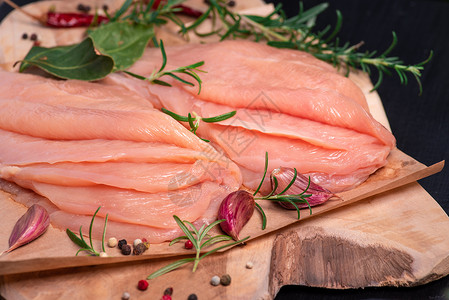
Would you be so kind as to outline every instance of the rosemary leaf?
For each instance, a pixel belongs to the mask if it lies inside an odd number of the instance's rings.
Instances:
[[[217,235],[219,236],[215,236],[209,239],[201,245],[201,248],[204,248],[219,242],[231,240],[233,239],[229,236],[225,235]]]
[[[75,235],[70,229],[66,229],[66,232],[70,239],[76,244],[80,247],[84,248],[88,248],[88,245],[82,240]]]
[[[263,176],[259,185],[255,192],[253,194],[254,197],[259,191],[265,179],[268,167],[268,152],[266,152],[265,157],[265,164]]]
[[[201,241],[207,234],[211,229],[220,223],[226,221],[223,219],[219,219],[221,220],[217,220],[207,226],[204,230],[200,230],[201,234],[198,235],[198,239]]]
[[[250,236],[248,236],[243,239],[226,244],[213,249],[207,252],[200,257],[200,259],[202,259],[207,256],[212,254],[222,249],[230,247],[234,245],[240,244],[244,242],[250,238]]]
[[[236,114],[236,111],[231,111],[233,112],[226,113],[218,116],[207,118],[202,118],[203,121],[209,123],[211,123],[223,121],[232,117]]]
[[[189,238],[186,236],[181,236],[179,237],[178,237],[172,240],[169,244],[169,246],[171,246],[176,243],[182,240],[187,239]]]
[[[267,219],[266,215],[262,207],[256,202],[255,203],[255,204],[258,210],[261,214],[262,218],[262,230],[265,230],[266,229]]]
[[[295,167],[294,170],[294,176],[293,178],[283,191],[282,191],[278,194],[284,194],[293,184],[297,177],[297,171]],[[274,178],[276,178],[275,176]],[[274,188],[273,190],[275,190]],[[277,182],[277,179],[276,180]]]
[[[194,258],[185,258],[176,261],[154,272],[147,277],[148,280],[153,279],[160,276],[165,274],[178,268],[187,263],[192,262],[196,259]]]
[[[199,247],[199,243],[198,245],[197,241],[185,224],[180,219],[178,216],[175,215],[173,216],[176,222],[181,229],[186,235],[188,238],[193,244],[196,249],[200,248]]]
[[[108,219],[108,214],[106,214],[105,221],[103,229],[102,240],[102,251],[105,252],[106,252],[105,249],[105,242],[106,230]]]
[[[169,115],[173,118],[178,121],[187,122],[188,122],[188,117],[182,116],[168,110],[164,108],[161,108],[161,111]]]
[[[97,213],[98,213],[98,212],[100,208],[101,207],[98,207],[94,214],[93,215],[93,216],[90,223],[89,232],[89,236],[90,246],[93,250],[92,235],[93,223]]]

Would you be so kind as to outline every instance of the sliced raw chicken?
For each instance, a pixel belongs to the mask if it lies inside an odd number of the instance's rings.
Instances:
[[[192,87],[168,77],[161,78],[174,86],[168,87],[152,84],[118,73],[112,75],[102,82],[112,85],[121,85],[150,101],[157,108],[164,108],[184,116],[193,112],[202,117],[210,117],[236,110],[237,114],[233,118],[214,124],[201,122],[197,133],[219,148],[241,168],[244,185],[253,189],[257,187],[263,173],[265,152],[269,153],[269,171],[280,166],[297,168],[299,172],[311,176],[312,180],[334,192],[350,189],[364,181],[368,176],[386,163],[386,158],[395,144],[394,136],[372,117],[368,111],[365,97],[360,89],[349,79],[341,75],[331,66],[306,53],[294,50],[274,48],[264,45],[247,41],[227,41],[213,44],[179,46],[166,48],[168,60],[166,71],[200,61],[206,62],[202,68],[207,73],[199,73],[202,83],[200,92],[198,85]],[[157,68],[162,60],[160,49],[148,49],[141,60],[129,69],[132,73],[148,76]],[[263,187],[263,192],[269,189],[268,178]]]
[[[50,201],[44,203],[50,210],[53,225],[78,231],[80,223],[84,224],[100,205],[99,218],[108,214],[112,227],[117,229],[119,234],[139,230],[129,237],[146,237],[152,242],[160,242],[174,238],[180,232],[173,215],[192,222],[203,223],[215,220],[218,206],[223,198],[230,192],[239,188],[241,184],[241,173],[236,165],[170,117],[153,108],[151,102],[120,87],[111,87],[95,83],[56,80],[30,75],[4,72],[0,72],[0,137],[0,178],[7,180],[34,191]],[[126,229],[119,230],[120,224]]]

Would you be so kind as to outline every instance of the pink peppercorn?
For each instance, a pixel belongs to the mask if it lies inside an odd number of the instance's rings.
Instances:
[[[148,283],[146,280],[140,280],[138,283],[138,289],[143,291],[147,289],[149,284]]]
[[[192,249],[193,247],[193,243],[189,240],[188,239],[185,243],[185,248],[188,249]]]
[[[160,299],[163,300],[172,300],[172,297],[169,295],[162,295],[164,296]]]

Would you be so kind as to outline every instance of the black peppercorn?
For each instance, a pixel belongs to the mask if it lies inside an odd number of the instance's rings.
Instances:
[[[226,4],[230,7],[234,7],[236,4],[236,2],[232,0],[230,1]]]
[[[31,34],[30,39],[30,40],[35,41],[37,40],[37,35],[38,34],[35,33]]]
[[[118,242],[118,248],[121,249],[122,249],[122,246],[127,244],[127,241],[124,239],[120,240]]]
[[[134,246],[133,253],[135,255],[139,255],[143,253],[147,249],[145,245],[143,244],[145,243],[139,243],[135,248]]]
[[[23,33],[22,35],[22,39],[27,39],[28,38],[28,34],[27,33]]]
[[[173,288],[171,287],[167,288],[166,288],[164,292],[164,295],[170,295],[170,297],[173,293]]]
[[[190,300],[198,300],[198,298],[196,294],[190,294],[187,299]]]
[[[224,286],[227,286],[231,284],[231,278],[229,274],[224,274],[226,275],[222,275],[220,279],[220,283]]]
[[[106,4],[102,6],[102,9],[105,11],[107,11],[109,7],[108,8],[108,4],[107,6]]]
[[[78,4],[77,9],[79,11],[85,11],[85,6],[82,4]]]
[[[130,255],[131,253],[131,246],[126,244],[124,245],[123,245],[121,249],[121,253],[124,255]]]

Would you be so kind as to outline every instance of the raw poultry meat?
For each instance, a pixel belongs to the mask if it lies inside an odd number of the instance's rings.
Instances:
[[[215,221],[218,206],[225,195],[241,186],[241,175],[237,166],[170,117],[155,109],[148,100],[129,93],[126,89],[87,82],[55,80],[28,74],[0,72],[0,149],[0,178],[13,182],[23,187],[28,188],[45,197],[25,202],[28,206],[34,201],[42,202],[51,213],[53,225],[78,231],[80,225],[88,227],[92,215],[100,205],[99,217],[109,216],[109,229],[114,228],[129,238],[148,237],[151,242],[160,242],[174,238],[180,231],[172,215],[178,215],[181,219],[199,223]]]
[[[256,188],[262,177],[265,152],[269,154],[269,171],[280,166],[297,168],[299,172],[310,176],[313,181],[334,192],[350,189],[361,183],[371,174],[386,163],[386,158],[395,144],[394,136],[372,117],[368,111],[365,97],[360,89],[349,79],[341,75],[331,66],[306,53],[288,49],[279,49],[248,41],[225,41],[220,43],[166,47],[168,62],[165,69],[169,70],[201,61],[205,62],[202,68],[206,73],[199,73],[202,83],[200,91],[198,84],[192,87],[170,78],[160,78],[170,83],[173,87],[151,84],[120,73],[113,74],[102,82],[106,85],[121,85],[152,102],[155,107],[167,109],[180,115],[191,113],[204,117],[210,117],[236,110],[237,114],[233,118],[217,123],[200,123],[198,135],[208,140],[239,166],[242,172],[244,185],[252,189]],[[128,70],[134,73],[148,77],[162,62],[160,49],[149,48],[139,61]],[[269,190],[268,178],[261,189],[265,192]],[[188,81],[192,78],[182,77]]]

